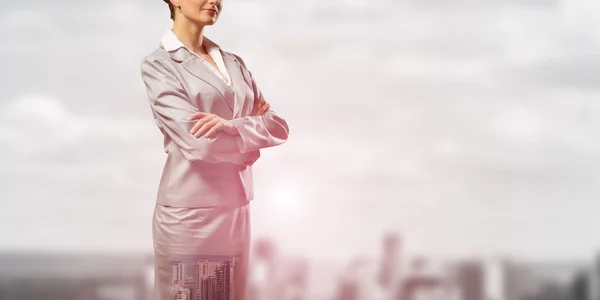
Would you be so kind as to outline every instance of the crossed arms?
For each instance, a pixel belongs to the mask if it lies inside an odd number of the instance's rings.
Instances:
[[[186,91],[168,67],[157,58],[145,58],[141,64],[141,75],[146,87],[151,108],[156,122],[163,134],[168,135],[179,148],[188,160],[198,160],[211,163],[218,163],[225,162],[245,166],[253,164],[259,156],[259,149],[280,145],[287,140],[289,129],[285,120],[272,111],[263,109],[266,103],[265,99],[252,78],[252,86],[256,98],[255,104],[254,115],[229,120],[225,120],[213,114],[199,111],[189,100]],[[259,114],[261,106],[264,113]]]

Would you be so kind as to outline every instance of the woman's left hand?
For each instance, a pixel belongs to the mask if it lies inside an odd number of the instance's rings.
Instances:
[[[262,96],[256,101],[255,102],[253,108],[250,114],[250,116],[261,116],[270,110],[270,105]]]
[[[208,138],[213,137],[217,131],[223,131],[231,135],[235,135],[239,133],[237,129],[233,125],[230,121],[224,119],[214,114],[207,113],[201,112],[196,112],[187,119],[192,120],[199,120],[192,128],[190,132],[192,134],[196,137],[204,136]]]

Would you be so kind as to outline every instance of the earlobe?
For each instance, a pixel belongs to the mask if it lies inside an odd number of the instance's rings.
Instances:
[[[179,1],[171,1],[171,2],[173,5],[174,6],[179,10],[181,10],[181,5]]]

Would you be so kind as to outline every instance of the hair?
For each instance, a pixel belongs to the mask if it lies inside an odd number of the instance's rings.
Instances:
[[[175,8],[171,2],[170,0],[163,0],[164,2],[168,4],[170,12],[170,17],[173,21],[175,17]]]

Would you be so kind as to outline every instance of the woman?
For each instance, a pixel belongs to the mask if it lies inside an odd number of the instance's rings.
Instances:
[[[155,122],[164,136],[164,147],[167,157],[160,183],[153,218],[153,232],[157,300],[178,299],[244,299],[246,283],[250,234],[249,203],[253,198],[252,165],[260,156],[260,149],[279,145],[287,141],[289,128],[286,122],[272,110],[240,57],[224,50],[203,35],[204,27],[215,24],[222,10],[222,0],[163,0],[168,3],[174,25],[172,29],[166,31],[157,50],[144,58],[141,64],[141,75],[145,85]]]

